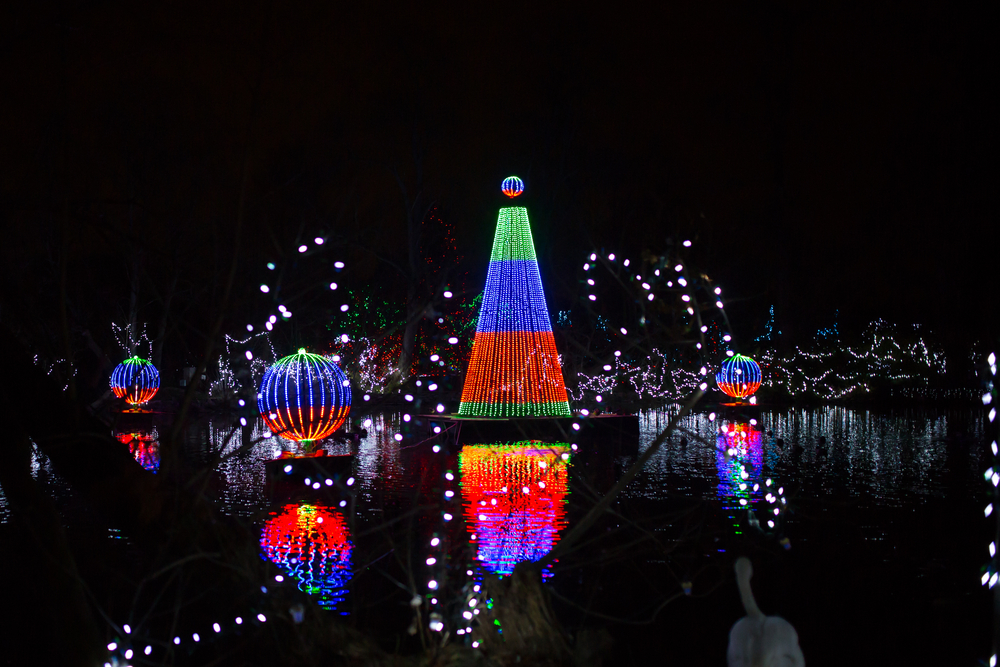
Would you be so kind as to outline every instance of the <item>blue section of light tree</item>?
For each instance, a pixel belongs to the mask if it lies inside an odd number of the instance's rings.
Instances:
[[[507,260],[490,262],[476,332],[492,333],[503,332],[552,332],[537,262],[533,260]]]

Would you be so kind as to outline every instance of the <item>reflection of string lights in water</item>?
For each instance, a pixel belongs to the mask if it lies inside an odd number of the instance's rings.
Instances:
[[[288,504],[273,514],[265,523],[261,540],[261,548],[266,557],[298,582],[299,588],[305,592],[317,596],[319,606],[332,611],[346,596],[346,586],[351,576],[351,546],[349,531],[342,515],[337,511],[314,504]]]
[[[716,463],[719,477],[718,493],[724,510],[729,511],[737,534],[742,534],[743,517],[747,515],[751,526],[766,531],[775,530],[778,518],[785,505],[784,488],[776,485],[770,478],[762,479],[764,449],[760,432],[756,427],[756,419],[749,423],[724,423],[720,425],[717,437]]]
[[[358,476],[361,481],[359,495],[366,501],[371,501],[376,491],[397,484],[402,477],[405,471],[401,461],[400,443],[392,436],[402,428],[400,415],[373,415],[362,422],[362,427],[367,430],[367,436],[360,439],[356,454]]]
[[[155,473],[159,470],[160,457],[157,431],[155,429],[150,433],[120,433],[115,436],[118,440],[127,445],[131,454],[143,468]]]
[[[994,504],[1000,496],[997,490],[1000,485],[1000,476],[997,472],[998,447],[998,433],[1000,425],[997,421],[997,411],[994,402],[997,397],[996,375],[997,371],[997,358],[996,353],[991,351],[987,359],[990,373],[987,377],[986,386],[987,391],[981,397],[984,407],[989,407],[988,415],[991,440],[989,460],[994,464],[984,472],[985,481],[993,486],[993,501],[984,508],[984,514],[987,518],[994,513]],[[985,568],[981,580],[982,585],[994,588],[1000,579],[997,550],[997,540],[992,540],[988,546],[990,560]],[[998,647],[994,643],[993,652],[989,660],[989,666],[995,667],[997,663],[997,653]],[[994,520],[1000,521],[1000,517]],[[1000,533],[1000,527],[996,532]]]
[[[741,529],[745,510],[752,509],[759,503],[759,481],[762,465],[762,445],[760,432],[746,424],[724,424],[720,425],[717,441],[716,461],[719,477],[718,494],[722,502],[723,509],[731,514],[737,534],[743,533]]]
[[[502,575],[510,575],[518,562],[539,560],[554,547],[559,538],[559,532],[567,525],[565,515],[570,448],[564,444],[545,444],[538,442],[523,442],[507,445],[465,445],[460,452],[461,485],[467,524],[473,532],[470,539],[478,546],[477,558],[488,571]]]

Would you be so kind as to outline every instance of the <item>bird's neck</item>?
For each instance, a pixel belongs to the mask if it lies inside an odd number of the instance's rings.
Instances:
[[[743,570],[738,573],[738,585],[742,602],[748,617],[755,618],[763,618],[764,615],[759,608],[755,600],[750,584],[750,571]]]

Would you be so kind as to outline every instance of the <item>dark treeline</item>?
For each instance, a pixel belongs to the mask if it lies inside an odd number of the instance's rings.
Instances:
[[[520,10],[504,16],[463,7],[363,7],[191,4],[158,8],[111,3],[33,5],[3,10],[3,160],[0,164],[0,214],[5,232],[3,309],[52,359],[91,349],[94,367],[117,353],[109,324],[144,323],[166,372],[199,361],[220,308],[229,333],[262,316],[258,283],[267,260],[293,267],[296,245],[320,233],[336,241],[355,286],[387,286],[405,304],[409,228],[432,206],[452,226],[472,286],[481,285],[504,175],[522,175],[552,311],[571,307],[579,259],[593,247],[636,254],[682,236],[696,239],[702,267],[727,290],[734,325],[745,340],[760,333],[769,303],[778,304],[789,345],[807,339],[839,306],[845,323],[860,326],[875,318],[924,323],[963,343],[995,327],[996,310],[983,309],[977,285],[986,284],[986,201],[988,128],[977,73],[983,64],[982,22],[958,10],[875,7],[803,11],[778,4],[614,12],[567,4]],[[235,280],[222,307],[235,254]]]

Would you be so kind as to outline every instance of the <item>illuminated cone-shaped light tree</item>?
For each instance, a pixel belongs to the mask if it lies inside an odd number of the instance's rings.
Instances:
[[[568,400],[543,291],[526,207],[501,207],[470,361],[462,394],[459,415],[474,417],[570,416]],[[502,191],[512,198],[523,192],[523,182],[517,176],[504,180]]]

